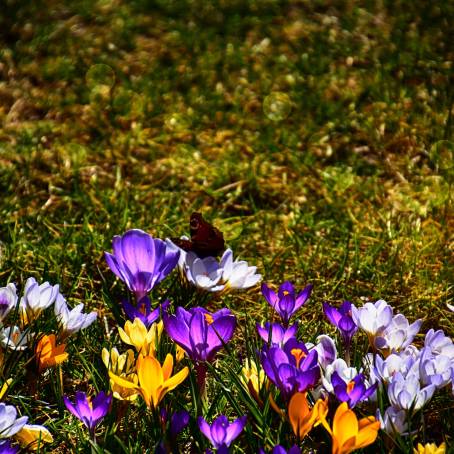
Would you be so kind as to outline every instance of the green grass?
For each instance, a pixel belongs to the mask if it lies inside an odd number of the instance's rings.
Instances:
[[[213,1],[57,1],[9,2],[0,17],[0,287],[15,281],[21,290],[28,276],[58,284],[72,306],[80,302],[100,313],[99,324],[70,342],[71,361],[63,367],[66,394],[75,389],[106,389],[109,383],[100,360],[101,347],[109,345],[104,325],[113,330],[121,314],[117,307],[125,289],[104,264],[103,251],[110,250],[112,236],[137,227],[163,238],[188,234],[189,214],[199,211],[221,228],[234,253],[257,267],[266,281],[276,284],[291,279],[298,288],[311,281],[315,290],[303,313],[309,339],[328,328],[321,316],[321,302],[383,298],[411,319],[424,318],[423,332],[438,327],[453,337],[453,317],[444,304],[453,302],[453,124],[453,55],[449,39],[454,10],[449,2],[252,1],[226,0]],[[48,385],[41,389],[53,408],[43,413],[39,401],[23,401],[21,406],[50,426],[56,441],[51,447],[63,451],[74,443],[70,420]],[[270,315],[257,289],[229,297],[228,304],[243,321],[253,312],[260,321]],[[266,98],[276,92],[286,93],[281,120],[272,121],[262,107]],[[20,371],[14,394],[25,395],[26,375]],[[452,418],[452,400],[445,398],[441,404]],[[435,429],[438,419],[431,415],[436,442],[442,439]],[[137,443],[122,432],[124,446]]]

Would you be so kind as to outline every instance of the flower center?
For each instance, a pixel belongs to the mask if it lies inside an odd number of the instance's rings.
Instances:
[[[291,353],[294,357],[296,361],[296,366],[298,369],[301,360],[305,358],[307,355],[302,349],[298,348],[295,348],[291,350]]]
[[[352,379],[347,385],[347,394],[350,394],[353,390],[355,386],[355,383]]]
[[[204,316],[206,321],[210,326],[212,324],[214,320],[211,314],[205,313],[204,312]]]
[[[289,291],[285,290],[283,292],[284,297],[285,296],[289,295]]]

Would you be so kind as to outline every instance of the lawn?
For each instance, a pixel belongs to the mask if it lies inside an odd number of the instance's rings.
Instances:
[[[247,289],[213,292],[194,287],[176,269],[150,291],[152,309],[168,297],[172,306],[202,306],[212,312],[228,307],[236,318],[235,336],[208,364],[206,390],[198,389],[200,364],[186,355],[174,368],[176,373],[188,366],[189,376],[158,405],[114,399],[107,416],[91,434],[65,407],[63,395],[73,401],[76,390],[92,395],[110,390],[110,377],[101,357],[103,348],[127,352],[118,330],[128,320],[120,302],[134,293],[108,267],[104,252],[112,252],[112,237],[138,228],[160,239],[190,236],[190,214],[198,212],[221,232],[233,255],[256,267],[264,282],[274,289],[291,280],[297,292],[312,283],[312,295],[292,320],[298,322],[298,340],[314,344],[321,333],[336,339],[339,353],[345,353],[336,330],[323,315],[322,302],[338,306],[346,299],[358,307],[383,299],[412,323],[419,318],[423,323],[412,343],[422,349],[426,331],[442,329],[447,337],[454,336],[453,289],[453,189],[454,175],[452,30],[454,6],[451,2],[304,0],[71,0],[12,0],[0,8],[0,288],[15,282],[19,301],[2,322],[0,384],[13,380],[1,401],[29,418],[29,424],[44,424],[54,440],[39,447],[40,452],[154,452],[166,436],[166,452],[202,452],[212,445],[199,431],[197,416],[204,416],[210,424],[222,412],[231,421],[247,413],[248,424],[232,446],[232,452],[269,452],[279,443],[287,449],[297,442],[303,451],[330,452],[332,440],[322,424],[298,441],[286,415],[280,415],[269,401],[271,395],[284,411],[289,401],[269,379],[255,398],[239,380],[246,358],[260,359],[262,344],[254,324],[280,320],[256,284]],[[39,371],[38,347],[42,334],[62,336],[53,305],[25,321],[19,303],[29,277],[56,285],[71,308],[82,302],[86,312],[97,311],[96,322],[65,339],[67,358],[60,364]],[[450,383],[440,388],[418,413],[411,409],[413,433],[407,436],[387,435],[382,430],[367,452],[411,452],[417,443],[444,442],[454,451],[454,402]],[[184,408],[191,414],[189,424],[171,449],[170,413]],[[178,354],[166,325],[153,354],[162,363],[167,353]],[[368,347],[366,333],[360,329],[354,340],[351,363],[358,368]],[[18,325],[28,335],[26,349],[8,347],[6,329]],[[363,402],[353,409],[358,417],[374,415],[377,404]],[[386,408],[386,392],[379,394],[380,409]],[[335,409],[331,394],[328,421],[332,421]],[[454,352],[446,367],[454,370]],[[158,413],[165,407],[170,417]]]

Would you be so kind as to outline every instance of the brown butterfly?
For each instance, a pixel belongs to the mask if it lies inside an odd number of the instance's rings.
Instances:
[[[210,256],[214,257],[219,255],[226,249],[222,232],[211,224],[204,220],[201,214],[197,212],[191,213],[190,222],[190,227],[191,239],[187,240],[176,238],[172,238],[172,242],[182,249],[188,252],[190,251],[195,253],[198,257],[202,258]]]

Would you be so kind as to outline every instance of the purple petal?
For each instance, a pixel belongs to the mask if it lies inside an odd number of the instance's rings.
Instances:
[[[172,436],[174,437],[178,434],[188,425],[190,417],[188,412],[185,410],[181,410],[181,411],[173,413],[172,417],[171,418],[170,431]]]
[[[313,286],[312,284],[309,284],[297,295],[295,303],[295,311],[299,309],[302,305],[304,305],[309,298],[311,294]]]
[[[199,428],[202,433],[210,442],[210,443],[214,445],[214,442],[211,435],[211,429],[209,425],[203,417],[198,417],[198,420],[197,420]]]
[[[236,420],[232,423],[230,425],[227,429],[227,436],[225,440],[225,444],[228,446],[238,437],[243,430],[247,422],[247,416],[245,415]]]
[[[274,309],[278,301],[278,297],[274,291],[270,288],[268,287],[266,283],[263,282],[261,286],[262,295],[263,295],[266,300],[271,306]]]
[[[176,311],[176,315],[171,315],[166,311],[163,312],[163,321],[165,329],[169,337],[189,353],[192,349],[192,345],[190,339],[190,335],[188,323],[188,316],[191,317],[191,314],[186,311],[181,307],[177,307]]]
[[[211,426],[211,435],[214,448],[218,448],[223,445],[227,445],[226,443],[227,431],[229,424],[228,419],[223,415],[219,415],[213,422]]]
[[[190,352],[187,353],[192,354],[193,359],[195,359],[203,361],[207,359],[208,351],[209,346],[207,337],[208,335],[208,328],[206,320],[204,315],[199,312],[195,312],[192,316],[189,325],[189,330]]]

